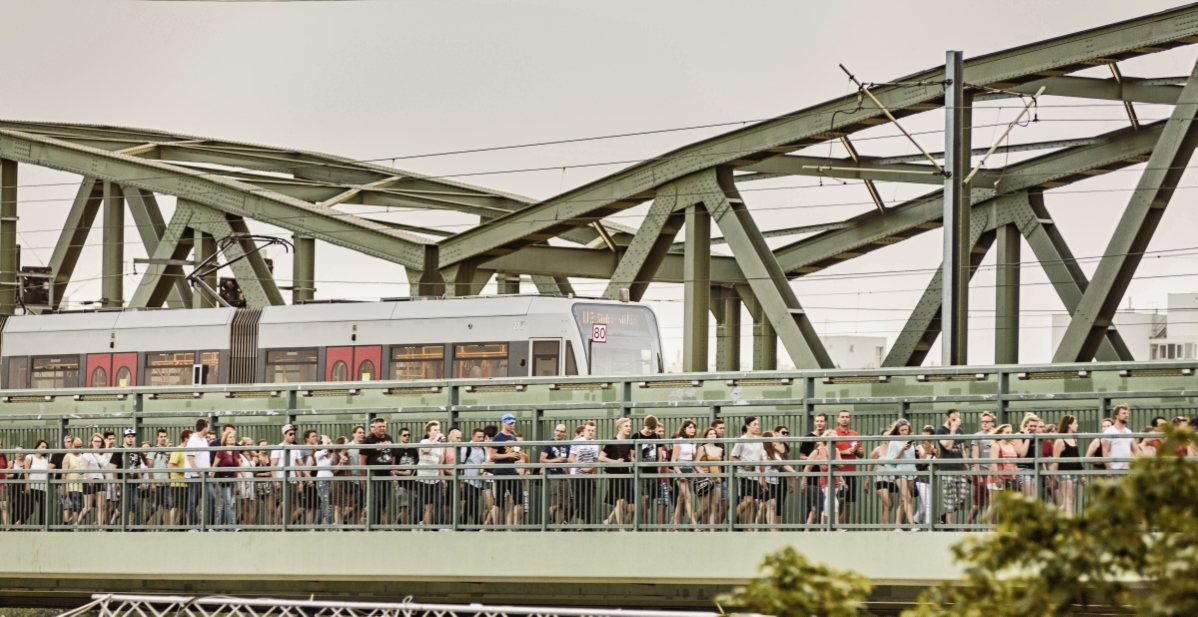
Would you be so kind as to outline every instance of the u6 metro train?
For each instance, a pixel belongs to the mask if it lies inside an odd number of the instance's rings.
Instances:
[[[571,375],[622,375],[664,372],[657,318],[647,306],[608,300],[514,295],[489,297],[278,306],[262,309],[122,310],[7,317],[0,330],[0,387],[6,389],[191,385],[201,383],[285,383]],[[607,323],[606,343],[588,345],[594,323]]]

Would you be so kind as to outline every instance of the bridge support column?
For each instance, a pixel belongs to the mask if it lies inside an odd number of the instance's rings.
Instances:
[[[124,196],[120,185],[110,182],[104,182],[102,245],[102,291],[101,306],[105,308],[120,308],[124,305],[123,290],[124,224]]]
[[[293,236],[294,251],[292,283],[292,304],[300,304],[314,299],[315,285],[315,238],[297,234]]]
[[[18,162],[13,160],[0,159],[0,314],[7,315],[14,314],[17,303],[17,272],[19,257],[19,248],[17,244],[17,204],[18,182]]]
[[[741,299],[733,287],[725,285],[712,286],[712,312],[717,321],[716,334],[716,371],[740,371],[740,361]]]
[[[514,295],[520,293],[520,275],[501,272],[496,274],[498,293],[502,295]]]
[[[711,216],[702,204],[693,204],[686,207],[685,214],[684,295],[683,370],[689,372],[706,372],[708,368],[708,318],[711,297],[710,282],[710,242]]]
[[[215,254],[216,250],[215,238],[211,235],[198,230],[193,230],[194,262],[198,265]],[[193,296],[193,303],[192,308],[211,308],[217,305],[215,298],[210,297],[207,293],[197,288]],[[204,282],[212,289],[219,293],[217,275],[213,274],[204,278]]]
[[[1020,296],[1020,262],[1022,234],[1015,224],[1007,224],[997,227],[996,313],[995,324],[995,364],[1018,364],[1019,348]]]
[[[968,290],[970,274],[970,261],[973,245],[970,241],[970,200],[963,182],[971,163],[969,134],[971,97],[964,92],[963,52],[949,51],[946,57],[945,111],[946,117],[944,161],[945,174],[943,196],[943,261],[941,318],[942,328],[942,364],[946,366],[966,364],[968,360]]]

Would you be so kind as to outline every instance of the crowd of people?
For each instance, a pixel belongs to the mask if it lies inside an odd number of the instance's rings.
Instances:
[[[762,432],[758,417],[744,417],[738,436],[754,440],[728,443],[725,420],[715,419],[705,427],[685,418],[671,437],[655,416],[645,416],[638,431],[629,418],[616,419],[613,440],[596,443],[596,422],[586,421],[571,430],[558,423],[549,445],[526,449],[512,413],[501,416],[500,423],[469,429],[428,421],[416,443],[409,428],[401,427],[395,440],[381,417],[335,438],[289,424],[282,427],[279,444],[237,436],[237,427],[227,423],[217,432],[204,418],[178,434],[179,449],[152,452],[150,448],[175,448],[167,428],[158,429],[155,442],[136,443],[136,431],[125,428],[120,447],[113,431],[63,438],[64,452],[47,455],[48,441],[38,440],[30,452],[0,453],[0,527],[110,528],[116,526],[172,529],[285,527],[310,529],[383,528],[447,529],[455,522],[462,529],[519,528],[546,513],[545,525],[560,529],[628,528],[636,519],[640,528],[726,529],[779,530],[787,511],[794,513],[788,525],[806,523],[805,528],[849,525],[860,495],[876,494],[874,525],[896,530],[921,530],[935,519],[941,526],[995,522],[990,502],[999,491],[1018,491],[1047,500],[1071,515],[1088,476],[1082,458],[1115,458],[1090,464],[1090,470],[1126,470],[1129,457],[1154,454],[1163,444],[1160,438],[1123,436],[1134,432],[1158,433],[1163,417],[1137,432],[1128,427],[1130,409],[1120,404],[1101,425],[1102,436],[1083,449],[1076,438],[1078,419],[1066,414],[1054,427],[1028,412],[1016,430],[987,411],[980,416],[981,431],[964,437],[959,410],[947,410],[942,424],[920,429],[900,418],[874,439],[858,440],[850,411],[839,411],[831,428],[828,414],[815,414],[810,439],[794,443],[785,424]],[[1192,446],[1176,453],[1198,457]],[[1174,426],[1188,425],[1188,418],[1176,417]]]

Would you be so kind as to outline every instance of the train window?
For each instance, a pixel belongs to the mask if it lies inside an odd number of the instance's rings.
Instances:
[[[164,353],[147,353],[145,362],[147,386],[191,385],[196,352],[166,352]]]
[[[9,360],[8,388],[13,389],[23,389],[28,387],[28,378],[29,358],[25,357],[14,357]]]
[[[331,369],[330,374],[330,381],[339,382],[349,381],[349,372],[347,364],[344,361],[338,360]]]
[[[79,356],[62,356],[48,357],[34,357],[31,374],[31,387],[35,389],[52,388],[64,388],[77,387],[79,380]]]
[[[215,384],[219,383],[219,352],[215,351],[200,352],[201,362],[206,368],[206,372],[205,383],[210,384]]]
[[[473,344],[455,345],[454,355],[453,378],[478,378],[505,377],[508,373],[508,363],[509,345],[505,343],[486,343],[482,344]]]
[[[445,345],[417,345],[415,346],[392,346],[391,351],[391,380],[440,379],[444,377],[444,363]]]
[[[606,343],[591,345],[589,352],[590,375],[610,375],[647,374],[660,372],[657,359],[661,353],[657,321],[651,310],[647,307],[623,304],[615,305],[575,304],[573,310],[583,341],[588,341],[592,335],[592,325],[597,324],[606,324]]]
[[[293,383],[318,381],[317,373],[318,359],[318,353],[316,349],[301,349],[297,350],[275,350],[267,351],[266,362],[265,381],[269,383]]]
[[[107,378],[106,371],[101,367],[97,367],[91,372],[89,387],[107,387]]]
[[[566,357],[565,368],[565,375],[571,376],[572,375],[578,375],[577,363],[574,354],[571,341],[567,340],[565,353]]]
[[[559,374],[560,352],[560,342],[556,340],[550,341],[533,341],[532,376],[555,376]]]
[[[359,381],[375,381],[375,365],[369,360],[365,360],[358,366]]]
[[[116,374],[115,385],[119,387],[124,387],[129,386],[132,382],[132,378],[131,371],[126,367],[121,367]]]

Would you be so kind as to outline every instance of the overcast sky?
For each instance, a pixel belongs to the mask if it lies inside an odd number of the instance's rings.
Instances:
[[[948,48],[979,55],[1169,8],[1177,3],[1152,1],[1008,2],[589,2],[151,2],[8,0],[0,3],[0,118],[106,124],[150,128],[319,151],[362,159],[388,159],[456,150],[724,123],[723,127],[470,155],[407,158],[395,166],[543,199],[618,170],[628,163],[754,121],[793,111],[852,91],[837,65],[842,62],[866,81],[885,81],[941,64]],[[819,332],[884,336],[891,343],[940,261],[938,230],[794,283]],[[1195,192],[1187,175],[1154,239],[1143,263],[1123,305],[1139,310],[1164,309],[1167,292],[1196,291]],[[746,199],[763,230],[839,220],[873,208],[863,187],[802,178],[747,185]],[[1100,256],[1140,174],[1137,167],[1048,193],[1047,203],[1076,257]],[[75,188],[61,183],[71,176],[22,166],[19,226],[23,266],[47,263]],[[400,267],[322,244],[318,246],[317,297],[371,299],[408,293]],[[1122,106],[1108,102],[1044,99],[1036,123],[1014,130],[1012,143],[1105,132],[1127,125]],[[1051,359],[1049,313],[1064,310],[1025,245],[1022,361]],[[971,363],[991,363],[993,354],[993,250],[972,288]],[[666,357],[675,357],[681,344],[681,287],[659,284],[647,296],[662,316]],[[1188,47],[1124,64],[1125,76],[1189,75],[1198,51]],[[975,113],[974,146],[989,146],[1019,111],[1007,100]],[[392,220],[460,232],[477,221],[463,214],[369,210]],[[87,249],[68,294],[75,303],[100,296],[98,245]],[[916,151],[890,127],[880,127],[855,138],[862,154],[881,155]],[[927,150],[942,150],[943,115],[935,111],[903,121]],[[886,202],[895,204],[925,191],[881,183]],[[131,260],[145,253],[131,244],[127,252],[126,298],[137,288]],[[276,251],[276,276],[289,284],[290,259]],[[601,294],[604,282],[575,280],[580,294]],[[1145,120],[1167,116],[1169,109],[1144,105],[1138,111]],[[636,226],[644,206],[609,219]],[[1083,269],[1091,273],[1097,261],[1084,259]]]

